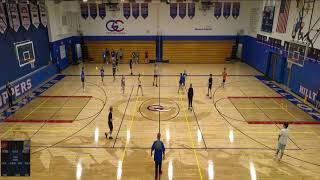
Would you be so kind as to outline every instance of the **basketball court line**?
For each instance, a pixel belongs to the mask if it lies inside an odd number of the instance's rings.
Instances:
[[[180,99],[180,103],[182,103],[182,106],[186,122],[188,129],[189,138],[191,142],[192,146],[193,147],[191,148],[195,148],[195,146],[193,141],[190,127],[188,119],[186,112],[184,103],[182,101],[181,95],[179,94]],[[201,170],[197,154],[195,150],[196,149],[193,149],[193,151],[196,161],[198,168],[199,175],[201,180],[203,179]]]
[[[240,75],[235,74],[231,74],[227,76],[234,76],[238,77],[236,76],[245,77],[254,77],[258,75],[256,74],[238,74]],[[190,75],[188,74],[187,76],[191,76],[200,77],[205,76],[203,77],[208,77],[209,74],[204,74],[206,75],[200,74],[193,74],[195,75],[190,74]],[[170,74],[164,75],[166,74],[162,74],[157,76],[167,76],[171,77],[169,76],[175,77],[179,76],[179,74],[175,75],[176,74]],[[101,75],[99,74],[87,74],[84,76],[101,77]],[[66,76],[79,76],[81,75],[75,74],[63,74]],[[152,76],[153,78],[154,74],[141,74],[141,76]],[[124,76],[138,76],[138,74],[132,74],[134,75],[129,74]],[[218,77],[222,77],[222,75],[216,75],[212,74],[212,76]],[[103,76],[112,77],[114,76],[112,74],[108,75],[110,74],[106,75]],[[121,77],[123,75],[114,75],[117,77]]]
[[[114,143],[112,147],[114,148],[116,144],[118,137],[120,131],[125,117],[127,110],[129,104],[131,99],[134,87],[132,87],[130,94],[130,95],[126,104],[126,106],[123,114],[122,119],[117,132]]]
[[[205,151],[209,150],[255,150],[270,151],[274,151],[273,149],[265,148],[259,148],[233,147],[220,147],[202,148],[195,148],[177,147],[169,147],[165,149],[176,150],[201,150]],[[122,149],[139,150],[150,150],[150,147],[129,147],[121,146],[114,147],[106,146],[54,146],[49,148],[52,149],[52,148],[59,149],[75,149],[79,148],[88,149]],[[48,147],[50,146],[40,145],[31,145],[31,149],[32,147],[37,148],[41,148]],[[295,148],[289,148],[285,150],[294,151],[301,151],[301,149]],[[307,150],[309,149],[305,149],[303,150]]]

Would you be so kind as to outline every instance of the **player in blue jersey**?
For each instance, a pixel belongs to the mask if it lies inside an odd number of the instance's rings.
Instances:
[[[116,67],[117,69],[116,65],[116,61],[115,58],[112,62],[112,69],[114,81],[115,81],[116,71]]]
[[[85,76],[84,67],[82,67],[80,76],[82,84],[83,90],[84,92],[84,86]]]
[[[180,75],[179,80],[179,84],[178,93],[179,93],[181,89],[183,92],[183,86],[185,85],[183,85],[185,82],[184,78],[185,79],[183,74],[181,72]]]

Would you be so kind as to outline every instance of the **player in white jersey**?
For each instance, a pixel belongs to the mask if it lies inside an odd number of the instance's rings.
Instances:
[[[126,76],[122,75],[121,82],[121,87],[124,95],[125,91],[125,77]]]
[[[138,79],[138,83],[137,96],[139,92],[139,88],[141,91],[143,97],[143,95],[142,82],[140,78],[141,76],[141,75],[139,72]]]
[[[283,126],[283,130],[282,128],[278,137],[278,145],[277,150],[275,155],[277,159],[278,157],[278,155],[280,151],[280,156],[278,160],[280,161],[282,159],[286,145],[287,145],[288,133],[288,128],[289,124],[288,123],[284,123]]]
[[[153,86],[156,85],[154,86],[158,87],[157,83],[158,83],[159,69],[157,62],[156,64],[155,62],[154,71],[154,75]]]

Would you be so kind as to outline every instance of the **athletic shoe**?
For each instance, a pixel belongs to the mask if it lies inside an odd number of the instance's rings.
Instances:
[[[108,137],[107,133],[106,132],[105,135],[107,139]]]
[[[110,136],[109,139],[113,139],[114,138]]]

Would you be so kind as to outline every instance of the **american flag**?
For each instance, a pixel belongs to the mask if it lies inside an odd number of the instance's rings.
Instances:
[[[276,32],[281,33],[285,33],[286,31],[288,19],[290,7],[291,0],[281,0],[281,2],[279,14],[277,26]]]

